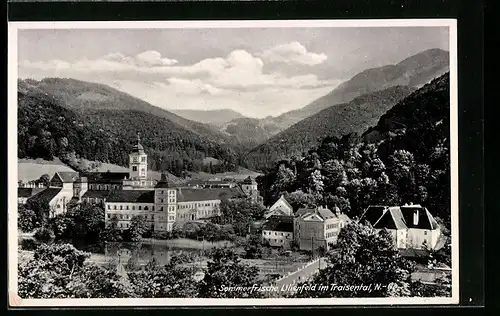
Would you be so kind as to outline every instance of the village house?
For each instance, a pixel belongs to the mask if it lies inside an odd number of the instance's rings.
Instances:
[[[293,208],[284,197],[283,194],[269,209],[264,216],[266,219],[271,217],[272,216],[293,216]]]
[[[274,247],[282,247],[285,249],[289,249],[293,240],[293,216],[286,216],[274,215],[269,218],[265,223],[262,228],[262,237],[263,241]]]
[[[46,189],[46,187],[41,183],[35,184],[37,183],[31,182],[33,183],[20,183],[19,182],[17,192],[18,190],[18,204],[22,205],[26,204],[26,203],[29,198]]]
[[[345,214],[341,213],[337,206],[333,212],[325,207],[318,207],[316,208],[304,208],[298,209],[294,216],[294,239],[301,250],[315,250],[322,246],[326,250],[328,250],[337,243],[337,238],[340,231],[350,220]]]
[[[402,206],[369,206],[359,220],[360,223],[368,223],[377,230],[385,229],[392,234],[397,248],[402,249],[435,249],[438,243],[441,233],[440,227],[430,212],[425,208],[420,205],[406,204]]]

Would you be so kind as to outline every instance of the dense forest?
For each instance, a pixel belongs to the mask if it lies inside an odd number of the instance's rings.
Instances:
[[[218,170],[232,171],[237,168],[239,161],[239,153],[233,147],[211,141],[197,133],[188,130],[164,117],[134,110],[104,110],[90,109],[78,112],[69,109],[62,104],[62,100],[38,89],[22,86],[18,92],[18,158],[40,158],[52,160],[55,156],[66,162],[70,161],[76,156],[95,161],[107,162],[123,166],[128,166],[128,154],[136,139],[136,133],[141,132],[144,147],[149,156],[149,168],[153,170],[167,170],[178,176],[183,170],[198,171],[203,168],[203,158],[213,157],[223,162]]]
[[[340,137],[326,137],[319,146],[310,150],[304,157],[287,159],[279,162],[266,174],[258,178],[259,188],[267,205],[273,203],[283,193],[294,206],[321,205],[336,206],[352,217],[360,216],[366,207],[373,204],[394,205],[412,202],[428,206],[431,212],[447,224],[450,220],[450,156],[449,133],[449,72],[416,91],[396,105],[383,116],[375,127],[371,128],[362,135],[350,134]]]
[[[302,155],[310,149],[315,147],[326,137],[330,136],[341,137],[350,133],[362,133],[369,127],[375,125],[380,117],[388,110],[416,89],[406,86],[396,86],[387,89],[360,96],[348,103],[333,105],[326,109],[299,122],[268,140],[267,142],[251,150],[245,157],[245,161],[248,167],[258,170],[265,170],[272,166],[276,161]]]

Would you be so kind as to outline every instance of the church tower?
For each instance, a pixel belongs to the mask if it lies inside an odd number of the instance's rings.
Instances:
[[[148,167],[147,160],[147,155],[145,152],[143,147],[140,142],[140,136],[137,132],[137,142],[134,146],[131,153],[129,155],[129,161],[130,177],[131,179],[146,180],[147,178],[147,171]]]

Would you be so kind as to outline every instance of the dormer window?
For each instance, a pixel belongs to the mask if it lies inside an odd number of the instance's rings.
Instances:
[[[420,211],[416,210],[413,215],[414,215],[413,218],[413,225],[417,226],[419,221],[419,212]]]

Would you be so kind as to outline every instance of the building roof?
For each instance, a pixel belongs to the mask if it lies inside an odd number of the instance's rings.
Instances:
[[[281,195],[280,199],[273,204],[273,206],[280,201],[282,201],[289,209],[293,210],[293,208],[283,195]]]
[[[249,176],[240,183],[244,184],[257,184],[257,182]]]
[[[433,230],[438,228],[439,226],[434,218],[426,208],[419,205],[410,205],[408,206],[402,206],[400,207],[403,218],[408,228],[413,228],[426,229]],[[417,214],[418,210],[418,223],[415,225],[413,221],[414,214]]]
[[[118,202],[126,203],[124,202],[133,203],[154,203],[154,190],[118,190],[114,191],[111,191],[107,198],[107,202]]]
[[[40,200],[44,200],[50,202],[62,189],[63,188],[49,187],[40,192],[39,192],[28,199],[28,201]]]
[[[317,213],[323,220],[331,218],[336,217],[334,213],[330,210],[326,208],[318,208],[317,211]]]
[[[102,190],[89,190],[85,192],[82,197],[85,198],[99,198],[103,199],[108,197],[110,193],[110,191]]]
[[[60,172],[56,172],[56,176],[57,174],[61,180],[65,183],[70,182],[74,182],[79,178],[79,174],[78,172],[66,171],[62,171]]]
[[[264,224],[262,229],[265,230],[284,232],[293,232],[293,217],[291,216],[271,216],[268,221]]]
[[[371,225],[373,226],[381,217],[387,209],[389,207],[385,206],[369,206],[365,211],[361,217],[359,221],[361,223],[367,222]]]
[[[96,183],[120,183],[125,179],[129,177],[129,173],[127,172],[86,172],[81,174],[81,177],[87,178],[88,183],[89,182]]]
[[[387,210],[372,227],[379,229],[385,228],[388,229],[406,229],[407,227],[403,219],[400,208],[398,207],[391,207],[387,209]]]
[[[168,176],[164,173],[161,174],[161,179],[159,180],[155,186],[155,188],[169,188],[174,187],[168,182],[167,177]]]
[[[144,153],[144,148],[140,142],[140,134],[141,133],[137,132],[137,140],[135,145],[133,146],[132,151],[132,152],[137,153]]]
[[[45,187],[41,188],[25,188],[22,187],[18,188],[18,198],[28,198],[46,189]]]
[[[323,207],[320,207],[316,208],[301,208],[296,211],[294,215],[296,217],[304,218],[308,216],[312,215],[316,216],[319,220],[323,221],[327,219],[334,218],[336,218],[345,222],[350,221],[349,217],[346,214],[340,213],[340,210],[337,208],[339,212],[335,213],[328,209],[328,208]]]
[[[179,188],[177,195],[177,201],[180,202],[205,201],[214,200],[220,200],[225,198],[230,199],[230,198],[245,197],[244,193],[241,189],[237,188],[212,188],[208,189],[202,188]]]
[[[404,206],[385,207],[386,211],[373,225],[373,227],[379,229],[383,228],[390,229],[405,229],[409,228],[434,230],[440,227],[434,218],[426,208],[419,205],[406,205]],[[416,215],[417,222],[415,224],[414,219]]]

